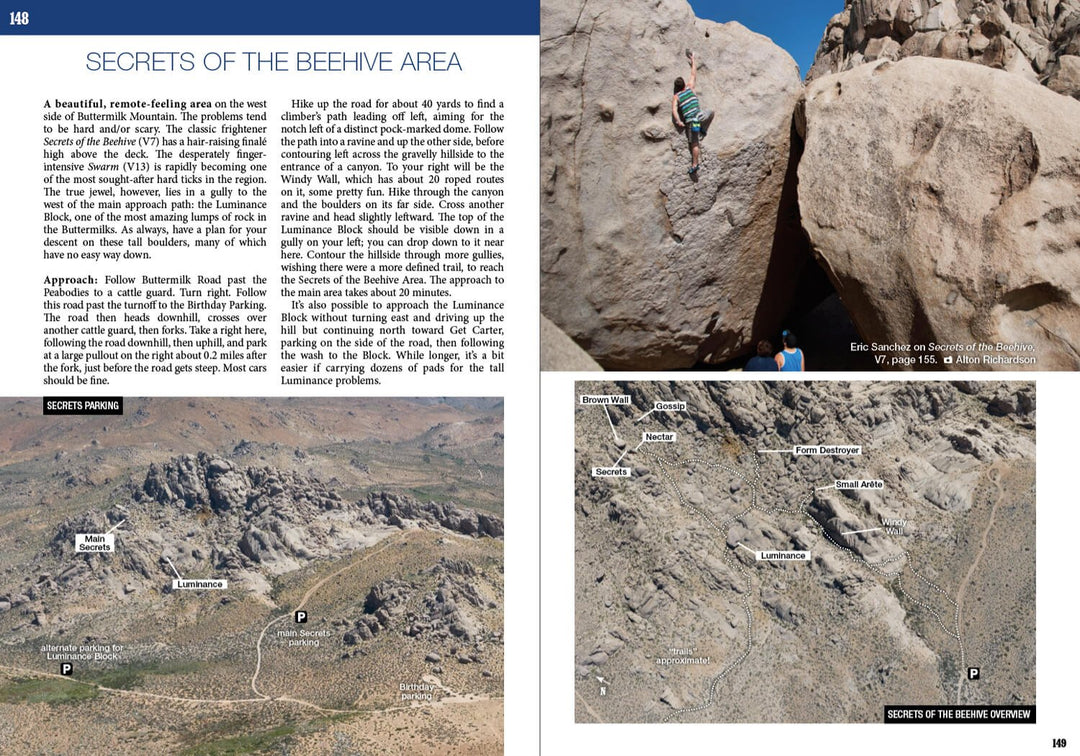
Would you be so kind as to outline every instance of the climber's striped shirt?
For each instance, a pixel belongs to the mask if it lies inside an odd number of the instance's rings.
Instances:
[[[682,120],[687,124],[694,124],[700,121],[700,107],[698,99],[696,95],[692,89],[687,88],[678,93],[678,97],[679,109],[682,116]]]

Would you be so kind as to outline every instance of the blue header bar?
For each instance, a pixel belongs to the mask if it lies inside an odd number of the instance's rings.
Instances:
[[[0,15],[0,33],[14,35],[447,35],[539,35],[539,0],[418,0],[375,2],[368,0],[333,2],[322,0],[287,3],[280,0],[171,0],[120,0],[116,2],[94,2],[90,0],[5,0]]]

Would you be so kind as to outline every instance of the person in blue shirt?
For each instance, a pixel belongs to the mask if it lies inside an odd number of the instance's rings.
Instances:
[[[787,330],[783,331],[783,339],[784,349],[777,353],[775,357],[775,361],[780,371],[787,372],[794,372],[805,371],[805,361],[803,353],[801,349],[797,348],[797,340],[794,334]]]
[[[744,372],[775,372],[779,370],[777,363],[772,355],[772,344],[767,340],[760,340],[757,345],[757,354],[749,360],[744,369]]]

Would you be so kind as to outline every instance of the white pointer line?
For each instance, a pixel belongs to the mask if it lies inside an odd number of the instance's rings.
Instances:
[[[835,489],[835,484],[830,484],[832,485],[828,485],[820,487],[815,488],[814,490],[817,491],[829,489]]]
[[[736,546],[741,547],[748,551],[756,556],[757,552],[748,548],[748,547],[744,546],[741,542],[737,542]]]
[[[118,527],[126,522],[126,517],[125,519],[121,521],[115,525],[107,531],[106,530],[106,535],[111,533]]]
[[[611,427],[615,440],[618,441],[619,439],[618,435],[614,428],[613,422],[612,421],[606,404],[602,405],[603,407],[609,423],[610,428]]]
[[[634,421],[635,423],[640,421],[646,417],[654,411],[655,411],[655,407],[654,409],[648,411]]]
[[[770,450],[772,449],[763,449],[758,451],[758,453],[794,453],[794,449]]]
[[[163,555],[166,560],[170,565],[176,575],[177,579],[182,579],[175,567],[171,561],[168,557]]]
[[[877,528],[867,529],[863,530],[849,531],[840,534],[845,536],[847,535],[854,534],[877,531],[883,529],[879,527]]]

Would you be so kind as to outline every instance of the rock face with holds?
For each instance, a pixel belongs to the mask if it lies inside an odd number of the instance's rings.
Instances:
[[[1038,363],[990,366],[1009,369],[1080,369],[1080,265],[1080,139],[1070,125],[1080,123],[1080,103],[1000,70],[947,60],[911,58],[892,63],[886,60],[815,80],[806,92],[804,115],[797,119],[805,130],[805,150],[799,166],[799,200],[803,224],[816,253],[865,340],[886,344],[966,344],[974,342],[1032,345]],[[987,365],[944,364],[940,361],[928,367],[986,369]]]
[[[748,352],[754,342],[779,328],[808,255],[798,224],[791,155],[792,113],[802,91],[798,68],[789,55],[767,39],[735,23],[720,24],[696,19],[684,0],[631,5],[611,0],[553,0],[541,4],[541,297],[543,313],[605,368],[666,369],[723,361]],[[686,138],[673,125],[671,111],[672,84],[677,75],[688,79],[687,47],[698,53],[697,91],[704,106],[717,114],[702,147],[703,167],[695,178],[687,175],[690,157]]]
[[[1015,73],[1066,95],[1080,98],[1080,0],[846,0],[844,10],[829,20],[808,79],[847,70],[866,62],[921,56],[974,62]]]

